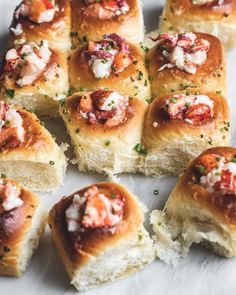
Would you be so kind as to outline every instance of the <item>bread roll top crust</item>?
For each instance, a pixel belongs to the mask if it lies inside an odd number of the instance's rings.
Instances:
[[[233,183],[233,188],[234,192],[227,193],[223,193],[217,189],[209,190],[203,186],[200,180],[199,175],[199,170],[202,174],[202,167],[206,168],[213,164],[211,159],[213,154],[216,159],[216,161],[220,161],[220,157],[224,157],[228,162],[232,162],[236,155],[236,149],[231,147],[217,147],[209,149],[204,152],[198,157],[190,163],[185,173],[182,175],[173,195],[174,198],[179,198],[180,196],[187,201],[194,202],[199,206],[208,209],[220,219],[234,228],[236,227],[236,195],[235,191],[236,183],[236,179],[234,176]],[[199,165],[199,160],[200,162],[203,156],[205,158],[204,162],[206,166]],[[220,181],[224,181],[227,182],[227,177],[224,176]],[[205,159],[207,155],[208,160]],[[215,175],[216,177],[219,175]]]
[[[140,116],[138,115],[142,115],[146,107],[145,103],[137,99],[128,99],[127,104],[123,111],[124,114],[121,121],[114,122],[117,124],[107,124],[108,120],[115,120],[119,117],[119,113],[116,115],[115,109],[110,111],[100,111],[101,114],[104,114],[104,119],[98,119],[93,123],[91,124],[88,119],[84,117],[86,114],[81,113],[80,103],[83,99],[89,95],[93,94],[95,92],[79,92],[81,93],[76,93],[72,96],[67,99],[65,103],[62,107],[66,116],[68,116],[71,120],[71,124],[75,125],[75,129],[79,127],[78,133],[81,131],[85,131],[97,135],[101,132],[102,133],[114,133],[114,130],[119,131],[117,130],[122,130],[128,128],[129,124],[134,120]],[[106,117],[110,114],[110,117]]]
[[[23,33],[18,36],[16,36],[11,30],[10,41],[12,43],[14,39],[25,38],[35,35],[42,36],[46,39],[52,40],[56,37],[65,36],[67,32],[69,38],[70,20],[70,1],[64,0],[54,0],[57,8],[53,17],[52,21],[48,22],[36,23],[30,20],[29,17],[25,17],[21,15],[17,19],[15,14],[10,28],[15,28],[19,23],[22,27]],[[17,10],[21,4],[16,8],[15,13]]]
[[[31,112],[27,110],[20,107],[15,108],[20,115],[23,121],[24,137],[23,141],[20,142],[18,146],[10,148],[3,148],[1,151],[1,156],[2,158],[10,156],[10,154],[15,153],[21,152],[25,153],[38,152],[50,149],[51,146],[55,144],[53,139],[49,132],[42,126],[38,118]]]
[[[164,138],[168,139],[173,138],[173,139],[180,138],[190,135],[191,136],[200,138],[200,134],[205,136],[210,136],[217,132],[221,134],[220,129],[229,122],[229,112],[227,103],[225,99],[220,95],[213,93],[208,93],[206,94],[213,103],[212,116],[209,118],[201,120],[195,124],[176,118],[170,118],[167,111],[166,106],[166,102],[174,99],[176,94],[179,95],[184,93],[176,93],[164,95],[153,101],[149,107],[145,121],[144,138],[144,144],[149,144],[153,147],[150,141],[155,141],[160,140]],[[193,91],[189,91],[186,95],[195,95]],[[223,130],[221,136],[223,136],[224,132],[229,133]]]
[[[224,58],[223,53],[222,46],[218,38],[212,35],[203,33],[194,33],[197,37],[197,39],[203,39],[209,42],[209,49],[207,52],[207,57],[205,61],[201,64],[197,66],[196,74],[194,74],[194,78],[198,83],[200,79],[203,83],[209,77],[213,75],[216,77],[220,77],[224,70]],[[193,74],[188,73],[183,70],[177,68],[177,67],[160,69],[166,64],[170,63],[162,54],[163,50],[162,43],[156,45],[148,52],[147,57],[151,74],[156,76],[162,78],[166,75],[170,74],[174,77],[179,76],[186,80],[190,78],[192,79]]]
[[[114,247],[118,243],[122,243],[122,241],[128,241],[132,238],[137,235],[139,227],[140,227],[143,221],[143,212],[136,200],[129,191],[119,184],[105,182],[103,183],[94,184],[98,189],[100,193],[106,196],[119,195],[124,199],[123,216],[122,220],[115,226],[115,232],[112,231],[106,228],[96,229],[89,229],[75,233],[71,233],[68,231],[65,212],[72,203],[74,195],[78,194],[82,197],[87,190],[92,187],[92,185],[77,192],[68,197],[65,197],[50,210],[49,217],[49,222],[55,235],[56,235],[69,258],[71,263],[73,263],[80,267],[89,259],[91,255],[97,256],[107,249]]]

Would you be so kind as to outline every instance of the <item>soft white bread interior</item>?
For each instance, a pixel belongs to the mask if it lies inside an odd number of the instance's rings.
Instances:
[[[153,242],[143,225],[146,208],[138,201],[137,197],[133,195],[125,188],[119,184],[108,182],[92,185],[97,187],[100,193],[107,194],[118,194],[125,199],[125,205],[123,213],[123,218],[116,226],[113,235],[109,229],[103,228],[99,230],[93,229],[86,233],[86,231],[72,233],[74,238],[71,238],[71,234],[68,230],[65,218],[65,211],[71,205],[74,195],[78,200],[78,196],[83,197],[91,186],[77,192],[71,196],[64,198],[52,208],[49,214],[49,224],[52,231],[52,236],[57,248],[59,254],[64,264],[73,285],[80,291],[84,291],[125,277],[141,269],[155,259],[156,254],[154,250]]]
[[[123,243],[115,248],[111,248],[104,252],[101,256],[97,257],[92,257],[89,263],[87,263],[85,267],[75,272],[71,282],[79,291],[84,291],[89,289],[98,287],[103,284],[115,281],[115,280],[124,278],[142,269],[146,265],[150,263],[154,260],[154,256],[153,243],[144,227],[140,226],[138,233],[133,239]]]
[[[23,241],[19,251],[20,251],[19,256],[19,267],[18,271],[20,275],[25,272],[28,264],[33,254],[38,247],[39,245],[40,239],[43,235],[47,219],[47,214],[43,204],[40,204],[36,210],[32,218],[32,220],[30,228]]]

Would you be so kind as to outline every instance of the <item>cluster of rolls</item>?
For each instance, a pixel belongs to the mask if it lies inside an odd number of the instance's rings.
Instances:
[[[227,94],[224,51],[221,41],[228,46],[232,46],[234,41],[234,2],[229,0],[214,1],[182,0],[167,1],[161,20],[162,33],[152,38],[155,46],[150,49],[139,43],[144,39],[144,28],[141,8],[138,0],[23,0],[16,9],[10,29],[9,48],[6,53],[0,73],[0,173],[0,275],[20,276],[25,269],[29,259],[38,244],[46,223],[46,215],[39,198],[24,185],[35,191],[52,191],[62,183],[66,168],[64,149],[59,147],[52,136],[33,112],[40,116],[63,119],[75,149],[76,162],[80,171],[112,174],[128,172],[156,176],[183,172],[191,161],[186,171],[182,174],[163,211],[152,211],[151,220],[155,235],[151,238],[143,226],[145,207],[137,198],[121,185],[109,182],[94,184],[60,200],[50,211],[48,220],[56,246],[74,286],[81,291],[121,278],[142,268],[158,257],[173,264],[176,259],[187,254],[191,244],[202,242],[220,254],[226,256],[236,255],[236,236],[234,227],[236,223],[236,149],[223,147],[229,144],[230,136],[229,110],[226,98]]]

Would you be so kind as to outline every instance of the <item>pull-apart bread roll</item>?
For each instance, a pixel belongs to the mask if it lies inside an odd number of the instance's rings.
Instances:
[[[84,291],[115,280],[123,278],[141,269],[146,265],[152,262],[155,257],[153,243],[143,225],[144,219],[144,207],[142,203],[124,187],[118,184],[112,183],[100,183],[88,187],[79,191],[68,197],[64,198],[52,208],[49,214],[49,222],[52,232],[52,236],[60,256],[64,264],[73,285],[80,291]]]
[[[49,49],[47,41],[43,41],[39,44],[29,42],[14,46],[6,54],[1,71],[0,84],[1,98],[11,103],[25,107],[32,110],[41,116],[56,117],[58,116],[59,99],[64,99],[67,95],[69,87],[67,64],[67,59],[65,54],[58,51]]]
[[[66,160],[64,154],[50,134],[41,124],[35,115],[25,109],[19,108],[14,108],[3,101],[0,101],[0,121],[1,125],[0,132],[0,172],[21,182],[36,191],[41,191],[43,192],[55,190],[62,182],[66,167]]]
[[[47,40],[51,48],[64,51],[69,51],[71,47],[70,33],[71,27],[70,5],[70,1],[64,0],[23,0],[20,5],[16,8],[13,20],[10,29],[10,44],[12,44],[17,40],[26,40],[38,42],[42,40]]]
[[[147,61],[152,79],[151,80],[153,95],[156,97],[170,92],[187,90],[191,89],[197,91],[216,91],[226,95],[226,79],[224,53],[221,43],[215,36],[202,33],[185,33],[180,35],[174,34],[161,34],[154,40],[158,43],[147,53]]]
[[[142,11],[139,0],[103,0],[99,1],[95,0],[72,0],[72,42],[74,46],[81,44],[90,40],[100,40],[104,34],[109,34],[115,32],[124,37],[129,41],[133,43],[138,43],[143,41],[144,35],[144,27]]]
[[[141,100],[137,99],[131,99],[116,92],[105,89],[100,89],[92,92],[84,92],[76,93],[65,101],[60,108],[60,113],[65,122],[73,144],[75,149],[76,159],[80,171],[86,171],[104,173],[108,173],[137,172],[140,158],[138,153],[134,149],[137,144],[141,142],[141,136],[147,104]]]
[[[43,208],[38,197],[32,192],[27,189],[23,186],[16,182],[6,178],[0,178],[0,193],[1,197],[0,208],[0,275],[13,276],[20,276],[26,269],[28,263],[35,249],[38,247],[39,241],[44,231],[45,225],[47,220],[46,213]]]
[[[197,31],[212,34],[219,38],[227,49],[233,47],[236,43],[235,35],[236,31],[236,4],[235,0],[167,0],[161,19],[159,31],[164,32],[170,32],[183,33],[187,31]]]
[[[143,172],[147,175],[178,174],[185,169],[189,161],[211,146],[226,145],[229,143],[230,134],[229,129],[230,127],[228,106],[226,101],[223,96],[214,93],[202,94],[189,93],[177,93],[165,95],[153,101],[149,108],[145,121],[142,142],[148,152],[148,156],[144,157],[142,165]]]
[[[186,171],[180,178],[172,192],[163,211],[153,211],[151,217],[151,222],[154,228],[157,252],[159,257],[168,262],[173,262],[177,257],[186,256],[192,243],[201,243],[222,256],[230,257],[236,255],[236,149],[228,147],[216,147],[208,150],[192,161]]]
[[[78,91],[85,88],[89,91],[104,87],[117,91],[124,95],[137,96],[143,99],[150,99],[151,95],[151,89],[147,70],[144,65],[143,54],[137,46],[132,44],[128,44],[125,39],[122,38],[116,34],[112,34],[110,35],[105,35],[101,41],[95,42],[91,41],[86,45],[80,46],[72,52],[69,62],[69,72],[71,87]]]

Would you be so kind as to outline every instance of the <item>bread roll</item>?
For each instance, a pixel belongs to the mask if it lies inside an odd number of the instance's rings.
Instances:
[[[92,92],[79,92],[68,98],[60,108],[60,113],[64,120],[69,134],[73,143],[77,162],[80,171],[85,171],[103,173],[110,173],[137,172],[139,167],[140,157],[139,153],[135,150],[135,146],[141,142],[141,135],[147,104],[139,99],[134,98],[130,99],[126,96],[123,96],[116,92],[102,89]]]
[[[151,98],[151,89],[147,70],[144,65],[143,54],[136,45],[126,43],[124,39],[115,34],[103,37],[104,39],[96,43],[91,41],[88,45],[83,45],[72,51],[69,62],[69,75],[71,87],[77,91],[84,89],[91,91],[102,87],[114,90],[124,95],[128,95],[132,97],[138,97],[145,100]]]
[[[0,87],[1,98],[8,102],[25,107],[32,110],[41,116],[48,117],[58,117],[58,112],[59,100],[64,99],[67,95],[69,87],[67,63],[67,57],[65,53],[55,50],[49,49],[46,41],[42,41],[39,45],[33,42],[24,43],[20,46],[16,45],[6,53],[3,65],[1,70]],[[42,55],[36,55],[38,51]]]
[[[0,147],[1,151],[0,156],[0,171],[8,176],[13,178],[23,183],[33,190],[38,191],[45,192],[54,190],[59,187],[62,183],[66,168],[66,160],[63,152],[56,143],[49,132],[44,128],[37,117],[32,113],[20,107],[14,108],[2,101],[0,101],[1,121],[3,125],[1,128],[0,137]]]
[[[38,197],[33,193],[20,184],[10,179],[0,177],[0,184],[1,197],[0,212],[0,275],[9,276],[20,276],[25,270],[33,253],[38,246],[40,238],[43,234],[46,222],[46,213]]]
[[[100,40],[104,34],[114,33],[115,32],[131,42],[136,43],[142,42],[144,37],[144,26],[141,6],[139,0],[125,0],[121,7],[119,7],[119,1],[113,1],[109,0],[103,1],[87,1],[90,4],[86,5],[86,1],[78,0],[73,0],[71,6],[72,4],[72,42],[75,47],[79,44],[81,44],[90,40]]]
[[[157,37],[157,45],[150,50],[147,55],[147,61],[152,79],[151,83],[152,87],[152,94],[156,97],[175,91],[186,91],[190,90],[202,92],[216,91],[226,96],[226,68],[223,48],[221,42],[215,36],[203,33],[187,33],[182,35],[168,34],[162,34]]]
[[[151,222],[154,228],[157,251],[159,257],[168,262],[176,261],[177,258],[188,254],[190,246],[194,243],[200,243],[211,249],[215,252],[223,256],[230,257],[236,255],[236,234],[235,230],[236,220],[235,210],[236,202],[236,149],[229,147],[215,147],[207,150],[202,154],[190,163],[185,173],[181,175],[168,200],[163,211],[153,211],[151,217]]]
[[[144,206],[125,188],[119,184],[106,182],[92,185],[64,198],[52,208],[49,214],[49,222],[52,232],[52,237],[55,243],[60,256],[71,280],[71,284],[79,291],[84,291],[98,286],[127,276],[141,269],[154,260],[155,254],[153,250],[153,243],[143,225],[144,217]]]
[[[228,49],[236,45],[235,37],[236,27],[236,4],[234,0],[212,1],[210,3],[204,4],[207,1],[197,0],[167,0],[160,22],[160,26],[159,28],[160,32],[183,33],[187,31],[203,32],[205,33],[212,34],[219,38],[226,48]]]
[[[15,11],[12,23],[10,27],[10,42],[11,46],[13,45],[15,40],[21,39],[30,41],[39,42],[42,40],[48,40],[50,48],[57,50],[64,51],[69,51],[71,47],[71,40],[70,36],[71,26],[71,16],[70,1],[64,0],[55,0],[51,1],[37,0],[24,0],[18,6]],[[49,5],[47,8],[47,3]]]
[[[175,93],[165,95],[153,101],[149,108],[145,121],[142,142],[149,154],[143,158],[141,171],[147,175],[178,174],[184,170],[189,161],[206,149],[212,146],[225,145],[229,144],[230,134],[229,129],[230,129],[228,105],[224,97],[215,93],[202,93],[197,95],[193,92],[186,93]]]

